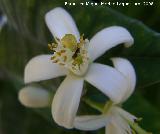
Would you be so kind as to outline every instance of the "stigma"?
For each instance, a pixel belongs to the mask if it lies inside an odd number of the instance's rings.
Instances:
[[[54,52],[52,58],[51,56],[51,61],[52,59],[53,63],[56,63],[67,68],[73,73],[76,75],[80,75],[78,76],[84,75],[84,74],[87,70],[89,62],[88,49],[89,41],[88,39],[84,39],[84,35],[80,36],[80,39],[77,41],[76,37],[74,35],[70,34],[67,34],[61,39],[56,38],[56,43],[48,44],[49,48]]]

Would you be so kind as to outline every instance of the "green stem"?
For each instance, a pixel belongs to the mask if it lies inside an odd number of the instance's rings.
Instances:
[[[149,132],[147,132],[143,129],[136,123],[129,120],[126,120],[131,127],[139,134],[153,134]]]
[[[103,109],[102,113],[106,113],[104,114],[108,113],[109,109],[112,107],[113,103],[112,101],[107,101]]]
[[[83,99],[84,102],[93,108],[99,111],[100,112],[104,111],[103,110],[103,105],[100,104],[90,100],[91,99]]]

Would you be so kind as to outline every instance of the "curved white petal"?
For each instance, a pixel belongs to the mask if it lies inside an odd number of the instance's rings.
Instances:
[[[53,35],[53,36],[61,39],[65,34],[71,34],[75,35],[78,40],[80,36],[79,33],[79,32],[75,23],[73,19],[69,13],[67,11],[60,7],[58,7],[48,12],[45,16],[45,20],[47,25],[49,29]]]
[[[136,76],[135,71],[132,65],[127,59],[121,58],[112,58],[111,61],[112,59],[115,68],[119,71],[127,78],[129,86],[128,90],[125,95],[123,99],[123,101],[124,101],[130,97],[130,96],[133,92],[135,88],[136,82]]]
[[[103,54],[108,50],[111,48],[123,43],[124,43],[126,47],[128,47],[132,45],[134,41],[131,35],[127,30],[127,29],[124,28],[119,26],[111,26],[113,27],[106,28],[102,30],[95,35],[93,37],[90,41],[89,48],[89,54],[92,61],[93,61],[99,57]]]
[[[123,133],[120,133],[118,129],[116,128],[115,127],[112,123],[108,123],[110,124],[106,125],[105,130],[105,134],[121,134]]]
[[[74,125],[75,128],[81,130],[89,130],[87,131],[92,130],[96,130],[103,127],[109,122],[109,118],[107,119],[108,118],[104,115],[94,115],[90,116],[78,116],[75,118]]]
[[[118,115],[114,117],[114,121],[115,127],[116,127],[120,130],[118,131],[122,131],[122,134],[131,134],[132,132],[130,127],[127,121],[124,119],[119,115]]]
[[[82,93],[83,83],[84,80],[82,78],[71,75],[68,75],[62,83],[58,89],[54,97],[52,104],[52,115],[56,123],[66,128],[73,128],[73,122],[77,112],[80,101],[81,93]]]
[[[28,86],[29,87],[25,87],[20,90],[18,95],[19,99],[19,100],[23,105],[27,107],[38,108],[45,107],[49,106],[50,100],[51,100],[49,92],[47,90],[40,88]]]
[[[120,114],[120,115],[128,120],[131,120],[129,121],[133,122],[138,118],[128,112],[119,107],[115,107],[114,109],[116,109],[113,111],[118,111],[116,112]]]
[[[125,77],[124,75],[123,75],[118,71],[112,67],[105,65],[94,63],[90,65],[90,67],[86,76],[85,77],[86,80],[91,84],[96,87],[106,95],[115,103],[120,103],[122,99],[128,88],[128,82]]]
[[[128,134],[126,131],[116,124],[110,123],[107,125],[106,124],[105,133],[106,134]]]
[[[107,126],[106,124],[106,134],[131,134],[132,132],[130,127],[126,120],[121,117],[117,111],[113,111],[111,121],[110,119],[110,124],[109,122]]]
[[[68,70],[61,66],[55,63],[52,63],[52,61],[50,59],[52,55],[39,55],[41,56],[37,56],[31,59],[28,63],[25,68],[24,76],[24,80],[26,84],[27,83],[38,81],[45,80],[58,77],[59,76],[61,76],[66,75]]]
[[[112,108],[109,114],[111,119],[110,120],[110,124],[109,122],[107,126],[106,124],[106,134],[131,134],[132,132],[132,130],[130,126],[127,121],[127,120],[131,120],[129,121],[134,122],[135,119],[137,119],[136,117],[127,112],[121,108],[116,106],[112,107]]]

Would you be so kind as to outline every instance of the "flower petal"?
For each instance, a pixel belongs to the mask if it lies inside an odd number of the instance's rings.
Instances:
[[[119,71],[127,78],[129,87],[128,90],[125,95],[123,99],[124,102],[133,92],[135,88],[136,82],[136,76],[135,71],[132,65],[127,59],[121,58],[112,58],[111,61],[112,59],[115,68]]]
[[[118,131],[122,131],[122,134],[132,134],[132,131],[127,121],[124,119],[119,115],[115,115],[114,118],[114,123],[115,127],[116,127],[120,130]]]
[[[118,133],[116,134],[131,134],[132,132],[132,130],[130,126],[127,121],[128,120],[132,122],[134,122],[135,119],[138,119],[136,117],[127,112],[121,108],[117,106],[116,106],[112,107],[112,108],[109,114],[109,115],[111,118],[110,122],[106,127],[106,134],[114,133],[114,134]]]
[[[80,36],[79,33],[79,32],[75,23],[73,19],[69,13],[65,10],[62,8],[58,7],[50,11],[46,14],[45,19],[47,25],[49,29],[53,35],[53,36],[61,39],[65,34],[71,34],[75,35],[78,40]]]
[[[52,55],[39,55],[41,56],[37,56],[31,59],[26,66],[25,69],[24,79],[25,83],[28,83],[38,81],[45,80],[58,77],[58,76],[62,76],[67,74],[67,69],[66,69],[63,67],[57,64],[53,63],[52,62],[50,59]]]
[[[68,75],[62,83],[58,89],[54,97],[52,104],[52,115],[56,123],[60,125],[61,126],[68,128],[73,128],[73,122],[77,112],[80,101],[81,93],[82,93],[83,83],[84,80],[82,78],[71,75]]]
[[[38,108],[45,107],[49,106],[51,98],[50,99],[50,95],[48,91],[42,88],[40,88],[28,86],[29,87],[25,87],[21,89],[18,95],[19,99],[19,100],[23,105],[27,107]]]
[[[89,83],[96,87],[106,95],[115,103],[120,103],[121,101],[121,100],[126,92],[128,87],[128,82],[124,76],[120,72],[113,68],[109,66],[95,63],[92,63],[90,67],[88,72],[85,78]]]
[[[128,112],[119,107],[115,107],[115,111],[116,111],[124,118],[132,122],[133,122],[138,118]]]
[[[129,125],[126,120],[121,117],[118,112],[114,107],[112,110],[111,116],[110,114],[111,118],[110,123],[107,124],[109,125],[106,125],[106,134],[131,134],[132,131]]]
[[[122,134],[118,132],[120,131],[116,129],[112,123],[108,123],[110,124],[106,125],[105,130],[105,134]]]
[[[119,126],[116,125],[118,124],[108,123],[110,124],[106,125],[105,132],[105,134],[127,134],[127,132]]]
[[[84,131],[88,130],[88,131],[92,130],[96,130],[105,126],[109,121],[105,115],[93,115],[91,116],[78,116],[75,118],[74,125],[75,128],[81,130],[86,130]]]
[[[128,47],[132,45],[134,41],[131,35],[127,30],[127,29],[124,28],[119,26],[111,26],[113,27],[106,28],[102,30],[95,35],[94,36],[90,41],[89,48],[89,54],[92,61],[93,61],[99,57],[103,54],[108,50],[113,47],[118,46],[116,45],[124,43],[126,47]]]

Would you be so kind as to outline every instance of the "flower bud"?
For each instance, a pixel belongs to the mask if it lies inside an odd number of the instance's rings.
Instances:
[[[49,106],[51,98],[49,92],[47,90],[40,88],[39,88],[28,86],[29,87],[24,87],[24,88],[20,90],[19,94],[18,98],[19,96],[19,100],[21,103],[22,104],[27,107],[36,108],[40,108]]]

